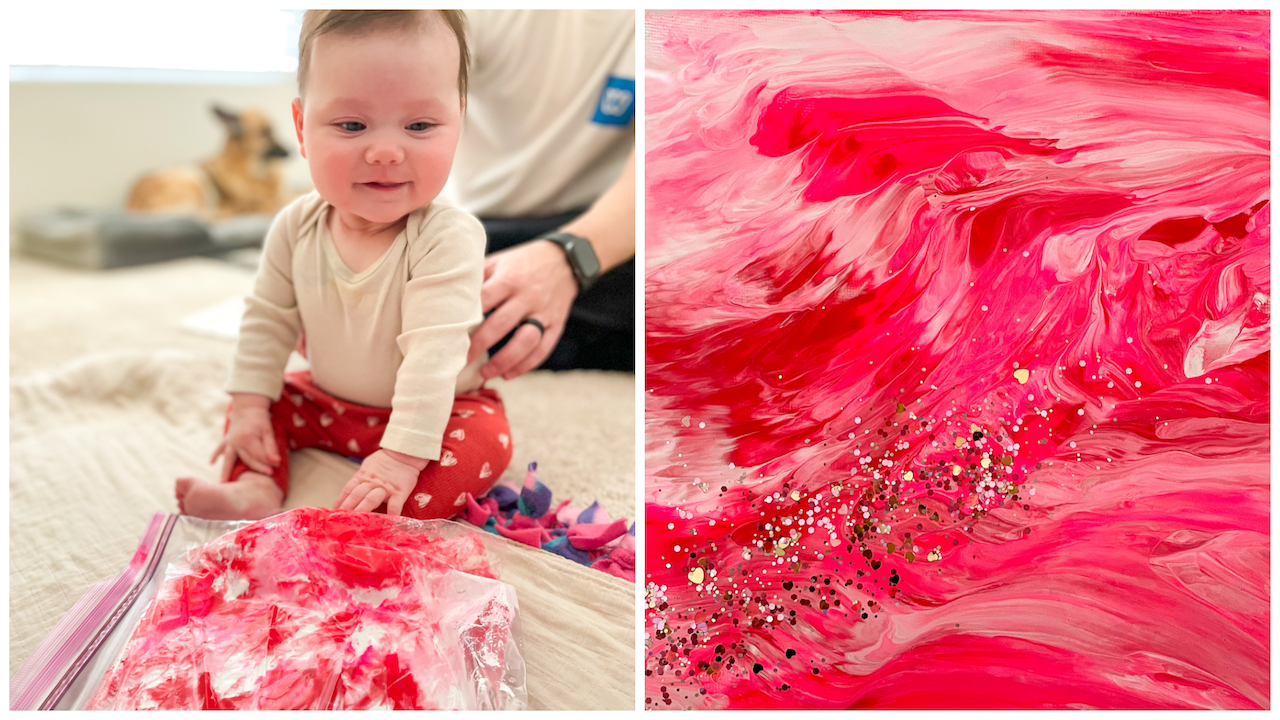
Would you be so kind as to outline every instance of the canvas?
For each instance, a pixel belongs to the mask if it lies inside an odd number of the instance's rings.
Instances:
[[[645,683],[647,708],[1270,708],[1269,319],[1269,12],[650,12],[646,29]]]

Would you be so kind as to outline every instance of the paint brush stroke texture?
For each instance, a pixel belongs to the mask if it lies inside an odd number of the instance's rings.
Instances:
[[[651,15],[647,26],[646,511],[646,704],[650,708],[921,707],[1269,708],[1269,15],[1265,13],[972,12],[908,14],[667,13]]]

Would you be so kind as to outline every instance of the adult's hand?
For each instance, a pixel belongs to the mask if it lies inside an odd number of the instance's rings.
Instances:
[[[483,310],[488,316],[472,336],[468,359],[469,363],[512,330],[518,328],[512,339],[480,369],[485,380],[500,375],[507,379],[517,377],[541,364],[551,352],[562,335],[570,308],[578,292],[578,285],[562,248],[550,240],[535,240],[489,255],[485,261],[481,300]],[[519,325],[526,317],[536,320],[545,327],[545,332],[530,324]]]

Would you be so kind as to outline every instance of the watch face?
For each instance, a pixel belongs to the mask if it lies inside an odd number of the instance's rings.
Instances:
[[[600,266],[593,250],[587,242],[576,238],[568,244],[568,249],[574,258],[575,264],[586,278],[595,279],[600,273]]]

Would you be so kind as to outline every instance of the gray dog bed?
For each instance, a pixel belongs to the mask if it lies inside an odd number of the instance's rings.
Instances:
[[[20,248],[27,255],[67,265],[90,269],[106,269],[150,263],[197,255],[215,255],[242,248],[261,245],[272,219],[269,215],[245,215],[208,223],[190,217],[129,215],[119,212],[56,209],[27,214],[19,224]]]

